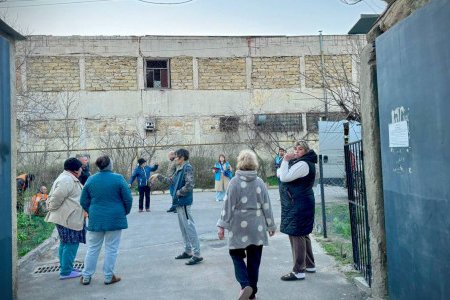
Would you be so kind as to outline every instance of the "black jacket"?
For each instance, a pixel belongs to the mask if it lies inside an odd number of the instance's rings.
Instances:
[[[309,167],[309,172],[307,176],[288,182],[281,182],[280,188],[281,204],[281,218],[280,231],[291,236],[304,236],[310,234],[312,231],[314,222],[315,202],[314,194],[312,188],[314,183],[316,171],[315,170],[315,165],[317,162],[317,154],[312,150],[311,150],[303,156],[289,162],[289,168],[303,160]]]

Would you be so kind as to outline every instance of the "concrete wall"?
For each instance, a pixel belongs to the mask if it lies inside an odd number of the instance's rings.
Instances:
[[[319,36],[229,37],[182,37],[152,36],[136,37],[102,36],[88,37],[74,36],[70,37],[30,36],[29,41],[20,43],[20,56],[25,62],[18,75],[24,93],[32,94],[36,97],[60,97],[59,91],[69,91],[78,104],[76,111],[80,141],[77,148],[98,148],[98,139],[105,131],[127,128],[124,132],[136,131],[143,133],[144,124],[147,119],[157,119],[158,130],[170,130],[172,140],[181,143],[201,142],[214,144],[227,136],[216,126],[213,132],[205,133],[203,129],[219,122],[219,117],[229,115],[250,116],[256,113],[270,113],[301,112],[305,121],[306,114],[312,111],[322,111],[321,87],[310,83],[309,76],[316,78],[321,74],[317,64],[319,56]],[[358,46],[365,43],[363,36],[324,36],[325,61],[327,65],[337,60],[344,61],[349,78],[357,80],[350,55],[356,55]],[[145,59],[170,59],[170,89],[145,88]],[[191,133],[181,130],[172,130],[171,122],[183,123],[182,128],[190,128]],[[42,118],[62,119],[60,114],[49,115]],[[305,127],[300,136],[308,134]]]

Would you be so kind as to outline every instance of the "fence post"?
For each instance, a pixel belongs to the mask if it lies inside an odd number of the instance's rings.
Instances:
[[[322,155],[319,155],[319,168],[320,180],[321,200],[322,214],[323,230],[323,234],[324,238],[327,238],[327,227],[326,220],[325,201],[324,191],[323,172],[323,160]]]

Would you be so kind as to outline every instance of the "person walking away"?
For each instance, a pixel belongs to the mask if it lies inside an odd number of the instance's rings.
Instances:
[[[178,149],[175,153],[175,161],[177,165],[176,171],[173,177],[166,177],[160,174],[153,174],[151,180],[157,180],[174,185],[173,194],[173,199],[178,216],[180,231],[181,231],[184,244],[184,251],[179,255],[174,258],[177,259],[189,259],[186,263],[186,265],[194,265],[200,263],[203,259],[200,254],[200,244],[194,220],[192,214],[191,208],[193,201],[194,175],[193,167],[189,162],[189,151],[185,149]]]
[[[139,199],[139,212],[143,212],[144,204],[143,206],[144,195],[145,197],[145,208],[147,212],[150,212],[150,195],[151,187],[150,189],[149,179],[151,175],[151,172],[158,170],[158,163],[156,163],[152,166],[147,166],[145,158],[138,158],[138,165],[134,170],[129,180],[129,188],[132,184],[135,179],[136,179],[138,183]]]
[[[212,171],[215,176],[216,201],[223,201],[225,194],[227,188],[230,180],[232,177],[232,168],[230,164],[226,160],[225,155],[221,154],[220,155],[218,160],[215,164]]]
[[[242,150],[237,159],[236,175],[230,182],[225,199],[221,215],[217,223],[219,239],[224,239],[224,229],[228,229],[228,237],[229,253],[233,261],[235,276],[241,287],[241,291],[238,299],[256,299],[257,287],[261,259],[263,247],[268,245],[267,231],[271,237],[275,234],[276,228],[274,221],[270,198],[265,184],[262,179],[257,176],[258,161],[254,152],[247,150]]]
[[[103,242],[105,243],[105,251],[103,267],[104,279],[104,284],[108,285],[121,281],[120,277],[116,276],[114,270],[120,244],[122,230],[128,228],[127,216],[130,212],[132,205],[132,195],[127,183],[123,176],[112,172],[113,167],[113,163],[109,156],[102,156],[97,159],[95,163],[99,170],[99,172],[89,178],[82,192],[80,201],[81,205],[88,213],[89,217],[87,231],[88,242],[81,282],[84,286],[90,284],[91,279],[95,272],[98,258]]]
[[[82,189],[82,186],[78,178],[81,173],[81,162],[75,157],[67,159],[64,163],[64,170],[53,183],[47,202],[47,206],[48,212],[45,218],[46,222],[55,223],[60,239],[59,251],[60,271],[60,280],[75,278],[81,276],[81,271],[73,269],[73,265],[77,252],[80,243],[86,243],[85,219],[86,215],[79,202]]]
[[[294,146],[294,152],[285,155],[279,170],[281,185],[280,184],[281,202],[281,218],[280,231],[288,235],[290,241],[294,265],[292,271],[281,277],[281,280],[286,281],[302,280],[305,279],[305,272],[314,273],[316,269],[309,235],[312,231],[314,222],[315,200],[312,188],[314,183],[316,173],[315,168],[317,161],[317,156],[315,152],[310,149],[306,141],[298,141]]]

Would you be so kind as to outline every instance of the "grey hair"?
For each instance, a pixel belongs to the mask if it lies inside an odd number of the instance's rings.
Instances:
[[[258,161],[256,155],[253,151],[249,150],[242,150],[239,154],[237,160],[237,169],[240,170],[246,171],[255,170],[259,167]]]
[[[298,146],[304,149],[306,151],[304,152],[309,152],[310,150],[308,143],[304,140],[300,140],[295,143],[295,147],[299,147]]]

